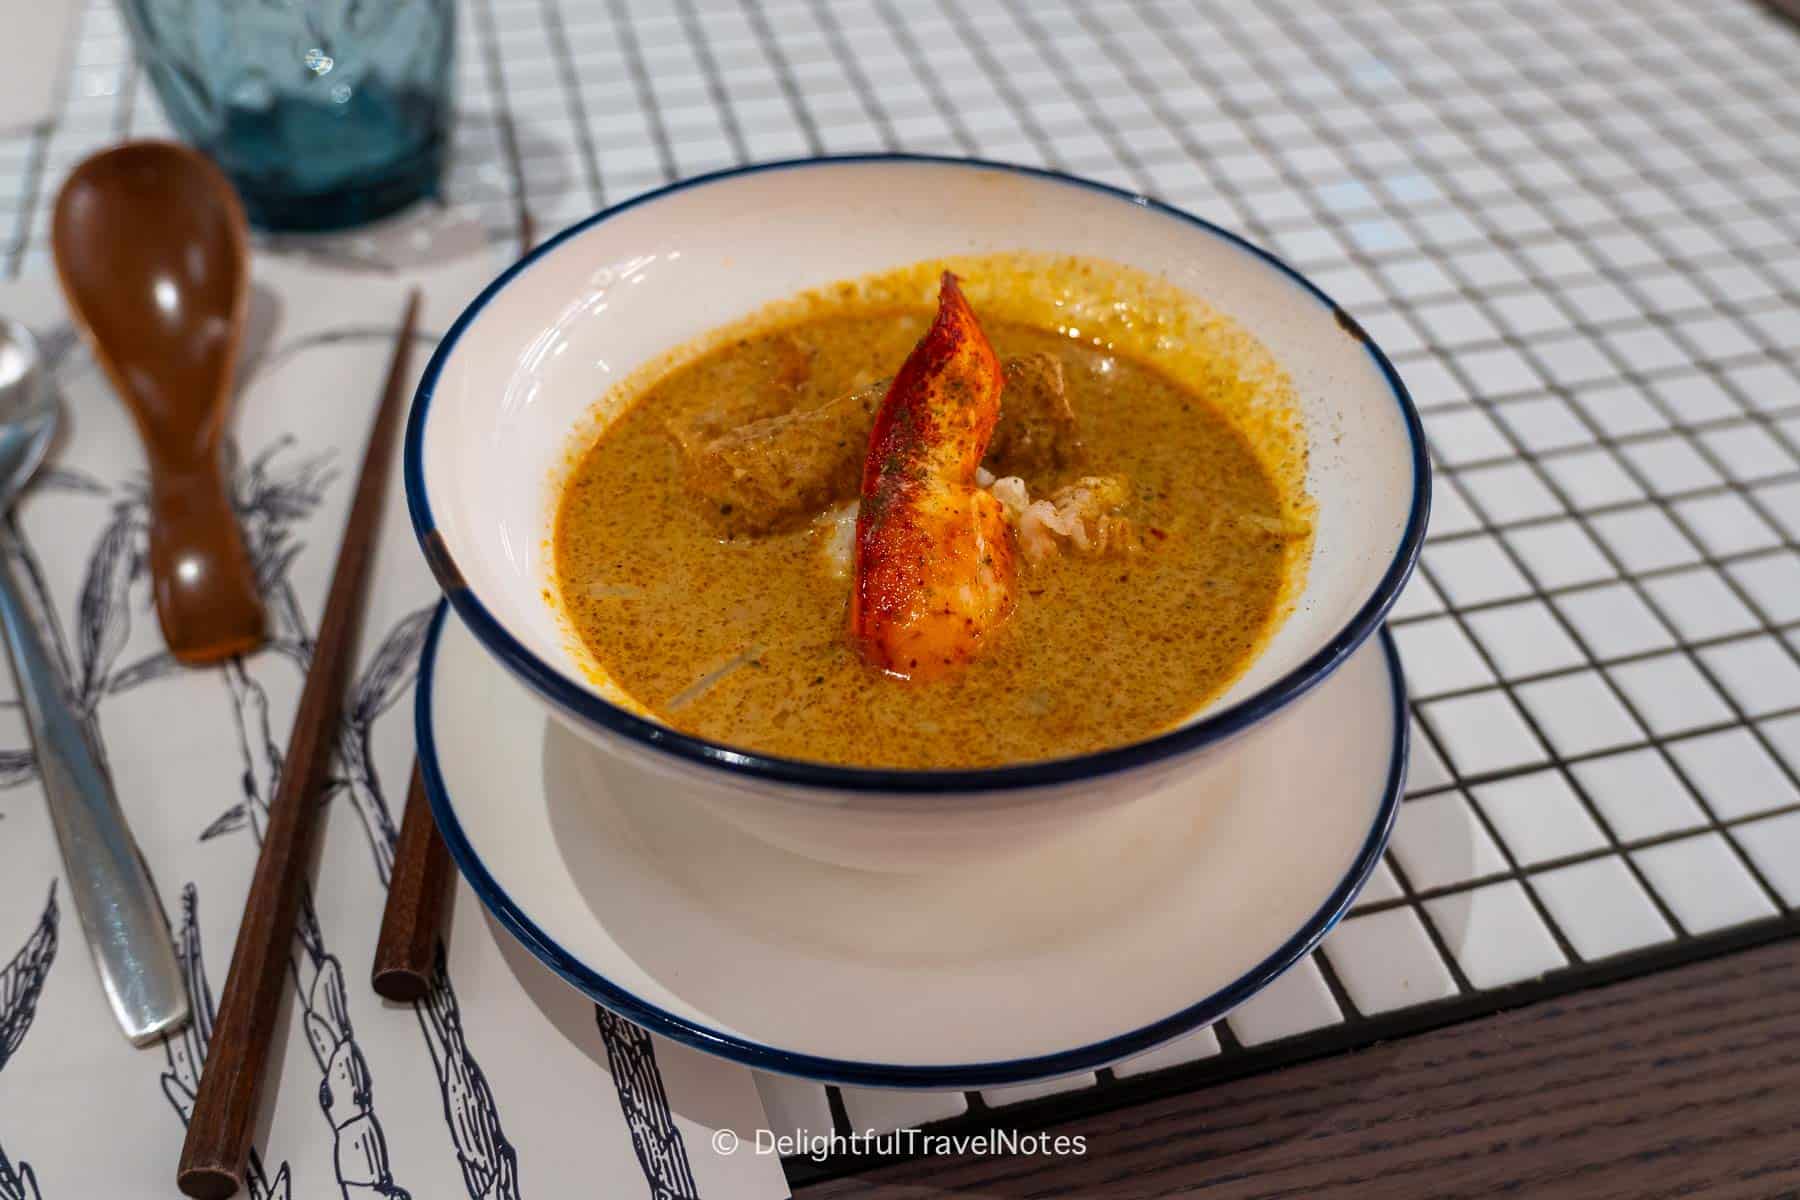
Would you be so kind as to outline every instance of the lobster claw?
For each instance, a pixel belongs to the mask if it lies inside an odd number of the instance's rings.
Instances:
[[[974,482],[999,417],[1003,377],[1001,364],[951,273],[943,273],[937,317],[895,376],[877,413],[864,466],[854,556],[849,632],[866,662],[896,676],[923,680],[940,676],[974,659],[1013,612],[1016,599],[1016,566],[1012,532],[1000,502]]]

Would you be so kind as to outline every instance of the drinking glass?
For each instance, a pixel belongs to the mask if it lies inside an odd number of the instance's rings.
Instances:
[[[323,230],[357,224],[389,213],[436,189],[446,152],[451,118],[455,27],[454,0],[120,0],[142,61],[175,130],[216,161],[236,185],[252,223],[269,230]]]

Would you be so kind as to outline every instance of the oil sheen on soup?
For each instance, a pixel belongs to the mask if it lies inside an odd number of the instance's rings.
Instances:
[[[671,727],[711,740],[782,757],[870,767],[937,768],[988,766],[1063,757],[1142,740],[1180,724],[1228,688],[1272,636],[1301,586],[1311,546],[1311,507],[1304,490],[1306,440],[1286,378],[1262,347],[1231,321],[1161,280],[1112,263],[1021,254],[926,262],[786,300],[638,371],[604,402],[600,433],[571,454],[553,527],[554,602],[606,690]],[[980,481],[1031,499],[1069,497],[1098,480],[1108,489],[1108,537],[1060,538],[1021,524],[1016,611],[978,658],[943,678],[907,681],[870,668],[846,637],[850,536],[872,409],[931,319],[939,269],[953,268],[1006,371],[1001,420]]]

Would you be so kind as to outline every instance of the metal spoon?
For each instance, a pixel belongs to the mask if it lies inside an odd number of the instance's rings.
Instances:
[[[50,811],[62,851],[68,887],[112,1009],[133,1044],[142,1045],[185,1023],[190,1006],[166,922],[103,765],[99,762],[38,633],[36,622],[21,598],[7,550],[0,550],[0,619]],[[34,340],[24,327],[0,317],[0,513],[8,511],[45,454],[57,426],[59,409]]]
[[[243,331],[249,287],[248,234],[242,207],[221,171],[193,148],[167,142],[127,142],[89,157],[74,168],[57,196],[50,227],[54,261],[71,311],[85,328],[91,347],[137,424],[151,469],[149,569],[159,619],[170,653],[185,665],[203,665],[250,652],[265,639],[265,619],[255,573],[231,507],[220,466],[233,363]]]

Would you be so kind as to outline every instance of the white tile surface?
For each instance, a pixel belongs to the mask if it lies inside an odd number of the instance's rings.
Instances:
[[[1478,408],[1426,414],[1426,432],[1435,456],[1440,463],[1453,467],[1473,462],[1497,458],[1507,454],[1510,448],[1505,436],[1490,418]]]
[[[1629,842],[1705,825],[1706,816],[1686,784],[1657,750],[1643,749],[1620,754],[1604,756],[1572,765],[1572,772],[1617,837]]]
[[[766,1128],[777,1133],[829,1134],[834,1128],[828,1093],[823,1085],[807,1080],[756,1071],[751,1073],[764,1108]]]
[[[1800,539],[1800,481],[1782,481],[1756,485],[1751,489],[1761,505],[1771,511],[1773,517],[1790,539]]]
[[[1473,789],[1474,798],[1493,825],[1503,843],[1522,867],[1602,848],[1607,839],[1560,770],[1544,770],[1486,784]]]
[[[1254,1046],[1335,1024],[1342,1020],[1342,1015],[1313,959],[1308,956],[1230,1014],[1227,1023],[1243,1045]]]
[[[1730,721],[1733,715],[1724,700],[1687,654],[1678,652],[1607,668],[1607,673],[1628,697],[1638,715],[1655,735],[1668,736]]]
[[[1527,450],[1539,454],[1590,443],[1593,434],[1563,400],[1552,395],[1508,403],[1497,410],[1498,419],[1507,427]]]
[[[1326,939],[1322,947],[1352,1004],[1364,1015],[1374,1015],[1456,995],[1455,982],[1428,936],[1418,915],[1410,909],[1398,908],[1345,920]]]
[[[1768,811],[1800,802],[1800,795],[1784,769],[1751,734],[1740,728],[1671,742],[1668,749],[1684,773],[1703,796],[1716,816],[1727,821],[1741,816]]]
[[[1553,602],[1595,657],[1603,661],[1673,646],[1674,638],[1670,630],[1629,585],[1617,583],[1605,586],[1583,589],[1555,597]]]
[[[1800,773],[1800,715],[1769,719],[1758,723],[1760,728],[1773,746],[1777,755],[1786,763],[1790,770]]]
[[[1658,495],[1668,496],[1713,486],[1723,479],[1684,436],[1671,435],[1627,444],[1620,452],[1637,470],[1639,474],[1653,481]]]
[[[1383,902],[1400,898],[1404,894],[1385,858],[1376,863],[1356,901],[1357,905],[1361,906]]]
[[[1597,449],[1586,452],[1559,456],[1544,461],[1544,469],[1575,506],[1584,509],[1623,503],[1642,498],[1645,492],[1626,472],[1615,457],[1607,450]]]
[[[845,1088],[839,1090],[851,1126],[856,1130],[881,1132],[919,1125],[960,1115],[967,1111],[967,1098],[962,1092],[934,1092],[904,1089]]]
[[[1480,519],[1464,497],[1452,476],[1447,473],[1436,475],[1433,484],[1432,510],[1429,518],[1428,538],[1435,541],[1460,533],[1466,533],[1481,528]]]
[[[1781,535],[1771,526],[1738,494],[1727,492],[1678,500],[1672,504],[1676,515],[1707,553],[1714,557],[1729,557],[1776,546],[1781,543]]]
[[[1508,530],[1503,536],[1523,560],[1532,577],[1542,589],[1555,590],[1615,577],[1617,573],[1596,541],[1573,520],[1565,519]]]
[[[1722,464],[1731,478],[1740,482],[1751,482],[1794,471],[1800,464],[1776,439],[1760,426],[1747,423],[1702,432],[1698,438]]]
[[[1699,567],[1694,569],[1647,580],[1645,586],[1652,599],[1682,637],[1690,641],[1709,639],[1748,631],[1757,627],[1756,618],[1716,568]]]
[[[1529,594],[1532,588],[1523,575],[1491,536],[1482,535],[1429,545],[1424,552],[1424,559],[1435,581],[1452,603],[1464,606],[1514,598]]]
[[[1429,890],[1503,872],[1508,864],[1461,794],[1446,792],[1403,802],[1389,848],[1415,890]]]
[[[1205,1028],[1181,1037],[1136,1057],[1116,1064],[1111,1069],[1118,1078],[1128,1078],[1189,1063],[1217,1055],[1221,1049],[1216,1035],[1211,1028]]]
[[[1596,674],[1585,673],[1548,679],[1519,686],[1517,696],[1558,753],[1567,758],[1644,741],[1644,732],[1617,697]]]
[[[1800,555],[1790,549],[1733,562],[1726,567],[1726,572],[1747,591],[1752,601],[1770,621],[1782,623],[1800,620]]]
[[[1609,437],[1618,438],[1644,434],[1669,427],[1668,420],[1637,386],[1626,383],[1604,387],[1584,389],[1576,395],[1575,402],[1582,412]],[[1570,444],[1585,444],[1593,439],[1584,427],[1582,436]]]
[[[1442,598],[1423,573],[1415,571],[1391,610],[1392,620],[1402,620],[1443,612],[1446,606]]]
[[[995,1108],[1004,1106],[1085,1089],[1098,1083],[1095,1073],[1087,1072],[1012,1086],[985,1090],[980,1093],[984,1102]]]
[[[1608,857],[1546,871],[1534,877],[1534,885],[1545,906],[1579,956],[1588,962],[1670,940],[1675,933],[1619,857]]]
[[[1771,637],[1757,637],[1707,648],[1700,651],[1700,658],[1747,715],[1753,717],[1800,706],[1800,667],[1791,651]]]
[[[1415,718],[1409,726],[1409,753],[1407,775],[1403,792],[1409,795],[1443,786],[1451,782],[1453,777],[1427,733]]]
[[[1546,750],[1518,711],[1504,695],[1497,691],[1423,704],[1420,709],[1457,769],[1466,777],[1547,760]]]
[[[1506,881],[1428,901],[1428,912],[1471,984],[1479,988],[1494,988],[1535,978],[1566,964],[1566,959],[1518,882]]]
[[[1585,661],[1580,649],[1543,601],[1533,599],[1470,613],[1466,620],[1474,636],[1502,672],[1511,679],[1575,666]]]
[[[1696,373],[1685,373],[1671,377],[1659,378],[1652,382],[1652,389],[1682,422],[1690,424],[1715,420],[1740,414],[1742,409],[1713,377]]]
[[[1505,524],[1562,513],[1566,510],[1536,473],[1521,462],[1460,472],[1458,483],[1492,523]]]
[[[1800,907],[1800,812],[1792,812],[1744,823],[1735,830],[1736,836],[1759,871],[1767,878],[1789,908]]]
[[[1410,695],[1421,698],[1492,682],[1494,676],[1483,662],[1477,649],[1453,618],[1445,617],[1396,627],[1394,634],[1399,647]]]
[[[1690,934],[1701,934],[1771,915],[1777,910],[1720,835],[1709,833],[1639,850],[1632,856],[1651,884]]]
[[[1598,537],[1611,549],[1627,570],[1635,573],[1657,570],[1698,560],[1701,554],[1665,513],[1653,507],[1644,506],[1603,514],[1593,518],[1591,523]]]

